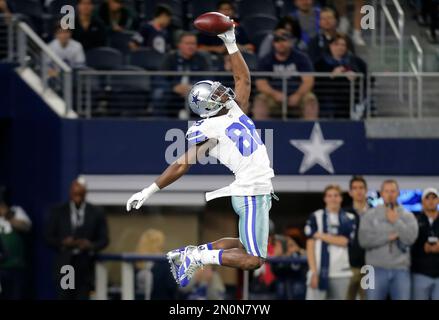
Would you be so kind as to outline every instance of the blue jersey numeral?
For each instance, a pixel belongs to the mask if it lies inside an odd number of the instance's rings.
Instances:
[[[255,126],[253,122],[250,118],[245,115],[243,115],[239,118],[239,122],[234,122],[226,129],[226,133],[227,137],[231,139],[235,144],[238,149],[243,156],[247,157],[257,150],[259,145],[262,145],[263,143],[256,130]]]

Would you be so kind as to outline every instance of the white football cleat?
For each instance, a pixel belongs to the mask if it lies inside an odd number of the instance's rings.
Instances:
[[[178,280],[181,286],[184,287],[188,285],[195,272],[203,266],[202,262],[201,262],[199,250],[197,246],[187,246],[184,251],[182,260],[178,272]]]

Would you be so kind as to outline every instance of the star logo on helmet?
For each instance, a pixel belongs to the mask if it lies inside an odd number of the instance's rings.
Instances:
[[[199,96],[199,92],[198,92],[194,94],[192,98],[192,103],[195,103],[197,105],[200,100],[198,97]]]

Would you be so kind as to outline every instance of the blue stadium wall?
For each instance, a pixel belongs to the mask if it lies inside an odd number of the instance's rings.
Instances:
[[[15,73],[12,65],[2,64],[0,68],[0,144],[0,184],[6,184],[11,190],[13,202],[22,205],[29,214],[34,224],[32,236],[32,281],[30,296],[42,299],[54,297],[51,263],[52,253],[45,245],[43,239],[43,229],[47,213],[54,204],[67,200],[69,184],[78,174],[159,174],[166,166],[164,159],[165,150],[172,143],[164,138],[168,129],[173,128],[187,129],[187,122],[177,121],[158,121],[106,119],[84,120],[60,119]],[[367,139],[363,122],[319,122],[325,139],[342,140],[344,144],[330,155],[336,174],[413,175],[439,176],[439,139]],[[274,129],[274,167],[277,175],[298,175],[303,153],[291,145],[290,140],[308,140],[315,124],[307,122],[260,122],[257,127],[263,129]],[[191,174],[228,174],[227,170],[220,166],[197,166],[191,169]],[[306,174],[324,175],[329,173],[318,165],[311,168]]]

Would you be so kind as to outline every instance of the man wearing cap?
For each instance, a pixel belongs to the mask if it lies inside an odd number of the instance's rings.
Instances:
[[[56,250],[55,264],[54,273],[58,298],[62,300],[87,300],[93,284],[94,266],[94,257],[97,252],[105,248],[109,243],[106,218],[103,212],[86,201],[86,187],[85,182],[81,177],[72,182],[70,189],[70,201],[59,206],[53,209],[47,223],[45,236],[47,244]],[[66,289],[61,287],[61,279],[65,274],[61,272],[61,268],[67,265],[72,266],[75,272],[75,289]]]
[[[312,91],[314,84],[314,77],[310,75],[301,75],[300,78],[296,76],[291,77],[291,75],[300,72],[312,72],[313,68],[312,63],[305,53],[301,52],[293,47],[293,38],[290,32],[283,28],[278,28],[274,31],[273,46],[273,51],[269,53],[260,60],[258,66],[258,71],[265,72],[273,72],[282,75],[288,74],[288,78],[286,92],[287,96],[284,95],[282,83],[282,77],[270,77],[272,78],[261,77],[255,81],[258,91],[273,99],[277,106],[276,110],[272,110],[272,116],[280,115],[280,111],[282,103],[286,98],[287,105],[292,108],[298,107],[303,96]]]
[[[417,239],[412,248],[412,263],[413,299],[420,300],[439,300],[439,228],[438,209],[439,201],[437,188],[426,188],[422,195],[422,202],[423,212],[417,216],[419,229],[419,234]]]

